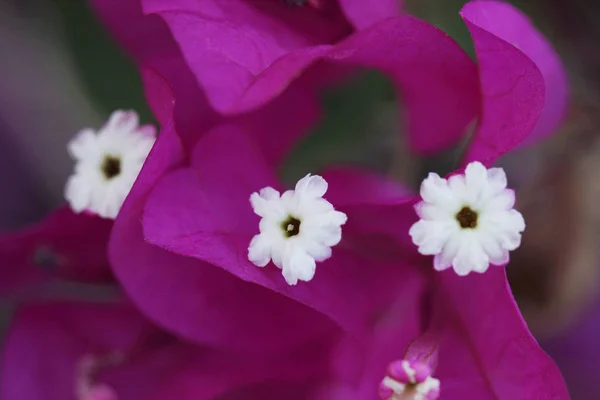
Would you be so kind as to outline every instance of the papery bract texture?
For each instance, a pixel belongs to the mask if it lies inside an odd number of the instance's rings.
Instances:
[[[437,289],[433,299],[430,329],[440,334],[439,358],[436,376],[442,383],[442,399],[476,398],[481,399],[533,399],[542,396],[555,399],[570,399],[567,390],[559,370],[552,360],[539,346],[528,329],[513,298],[503,269],[492,268],[484,274],[460,277],[449,270],[436,275]]]
[[[184,256],[196,258],[217,265],[241,279],[265,287],[301,302],[327,315],[343,327],[359,334],[364,333],[374,311],[394,299],[408,277],[419,272],[392,257],[378,258],[357,252],[342,243],[334,249],[334,256],[321,264],[315,278],[308,284],[290,287],[273,266],[259,269],[247,259],[247,248],[258,227],[259,217],[253,212],[248,201],[250,193],[267,186],[279,187],[273,171],[261,156],[260,151],[245,133],[234,126],[223,126],[205,135],[198,143],[191,160],[191,168],[181,168],[166,175],[152,191],[145,207],[143,219],[145,237],[149,242]]]
[[[290,346],[306,340],[314,334],[333,329],[332,324],[320,315],[301,305],[255,285],[247,283],[212,265],[193,258],[180,256],[150,244],[144,238],[140,223],[147,196],[160,176],[184,161],[181,146],[174,128],[170,123],[161,133],[155,146],[115,225],[110,244],[110,260],[117,276],[133,299],[147,315],[183,336],[203,343],[261,353]],[[172,193],[163,211],[168,213],[165,217],[174,216],[168,206],[174,201],[183,201],[192,206],[191,197],[184,198]],[[231,218],[226,214],[213,213],[214,218]],[[162,228],[170,230],[175,227],[170,223]],[[190,190],[198,190],[192,185]],[[169,175],[178,174],[180,170]]]
[[[481,81],[482,101],[482,109],[479,124],[466,157],[467,162],[477,160],[488,166],[493,164],[498,157],[521,143],[530,143],[544,138],[555,130],[566,114],[568,96],[566,74],[558,56],[548,42],[522,13],[507,3],[488,1],[474,1],[467,4],[460,12],[473,37]]]
[[[290,353],[285,357],[256,359],[214,349],[185,344],[153,326],[127,304],[94,304],[58,302],[54,303],[25,305],[20,307],[10,328],[2,361],[2,384],[0,392],[4,400],[23,400],[46,399],[50,400],[87,399],[94,392],[111,393],[120,400],[158,400],[179,399],[210,400],[244,386],[261,382],[298,380],[303,381],[322,374],[324,370],[319,367],[322,356],[320,349],[302,349],[302,355]],[[295,363],[288,363],[287,358],[294,359]]]
[[[133,59],[142,71],[142,79],[148,103],[160,125],[165,125],[173,116],[176,97],[178,101],[177,119],[182,129],[199,124],[209,124],[214,115],[209,106],[203,93],[186,63],[177,44],[165,23],[156,15],[145,16],[142,11],[142,6],[139,0],[89,0],[90,5],[102,22]]]
[[[357,29],[363,29],[375,23],[380,20],[390,17],[397,16],[400,12],[403,1],[399,0],[381,0],[366,2],[351,0],[339,0],[340,6],[346,17]]]
[[[37,224],[14,233],[6,233],[0,236],[0,262],[3,277],[0,281],[0,295],[17,294],[22,291],[27,292],[27,286],[59,278],[83,282],[107,282],[113,280],[106,254],[109,236],[112,226],[112,221],[87,214],[75,214],[67,206],[58,209]]]
[[[223,28],[211,27],[212,20],[197,12],[166,11],[162,8],[152,10],[160,13],[167,22],[191,69],[215,107],[220,111],[230,114],[256,109],[278,96],[305,70],[319,61],[349,68],[372,68],[387,73],[399,87],[409,113],[411,144],[416,150],[430,152],[446,147],[460,139],[466,126],[474,117],[478,109],[478,86],[475,66],[465,53],[445,34],[432,26],[409,16],[390,18],[380,21],[334,45],[325,45],[303,48],[287,54],[277,51],[276,56],[255,56],[257,46],[240,44],[236,24]],[[234,38],[220,40],[218,36],[229,28]],[[200,37],[210,37],[210,41],[199,41]],[[220,61],[207,62],[216,58]],[[235,70],[229,73],[227,67]]]

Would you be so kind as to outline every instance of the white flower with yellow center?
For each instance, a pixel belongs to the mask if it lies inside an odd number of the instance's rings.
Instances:
[[[314,277],[317,261],[323,261],[331,257],[331,248],[340,242],[342,233],[341,226],[348,220],[345,214],[335,210],[332,204],[323,198],[328,186],[326,181],[320,176],[309,175],[298,181],[294,190],[289,190],[282,194],[270,187],[263,188],[260,192],[251,194],[250,201],[254,212],[262,218],[259,225],[260,232],[252,240],[248,249],[248,257],[251,262],[260,267],[264,267],[271,261],[282,270],[283,277],[289,285],[296,285],[298,280],[309,281]]]
[[[507,180],[505,172],[500,168],[487,169],[480,162],[472,162],[466,168],[464,175],[455,175],[445,180],[433,172],[423,181],[420,191],[422,201],[415,207],[420,220],[411,227],[409,233],[421,254],[434,256],[434,268],[439,271],[452,267],[458,275],[464,276],[473,271],[481,273],[486,271],[490,265],[505,265],[509,260],[509,252],[518,248],[521,241],[521,234],[525,228],[525,223],[521,214],[513,208],[515,203],[515,192],[507,188]]]
[[[106,218],[115,218],[133,185],[156,139],[156,132],[154,127],[150,125],[139,126],[139,120],[137,114],[132,111],[114,111],[106,123],[100,130],[86,129],[79,132],[68,144],[68,152],[75,161],[74,173],[68,179],[65,191],[65,196],[71,207],[76,212],[87,211]]]

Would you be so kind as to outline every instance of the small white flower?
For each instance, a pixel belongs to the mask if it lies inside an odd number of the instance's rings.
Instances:
[[[74,173],[68,179],[65,191],[65,197],[75,212],[88,211],[106,218],[115,218],[133,185],[156,139],[156,132],[153,126],[149,125],[139,126],[139,120],[137,114],[132,111],[114,111],[104,126],[96,132],[92,129],[85,129],[79,132],[68,144],[68,150],[71,157],[76,161]]]
[[[280,196],[279,192],[270,187],[263,188],[259,193],[253,193],[250,197],[250,202],[255,213],[261,217],[259,228],[261,233],[253,237],[248,249],[248,257],[251,262],[260,267],[264,267],[271,261],[282,270],[283,277],[289,285],[296,285],[298,280],[310,281],[315,273],[316,261],[323,261],[331,257],[331,247],[339,243],[341,239],[341,226],[348,220],[345,214],[334,209],[333,205],[321,197],[327,192],[327,183],[322,177],[308,175],[296,183],[295,190],[288,190]]]
[[[431,372],[428,367],[411,362],[407,360],[403,360],[399,362],[394,362],[396,368],[391,368],[387,375],[380,384],[379,393],[381,399],[386,400],[437,400],[440,394],[440,381],[432,377]],[[415,367],[419,367],[418,371]]]
[[[439,271],[452,267],[458,275],[465,276],[472,271],[484,273],[490,265],[505,265],[509,259],[509,252],[519,247],[521,240],[521,234],[525,228],[525,223],[521,214],[513,208],[515,201],[514,191],[506,188],[507,184],[506,173],[500,168],[486,169],[480,162],[472,162],[467,167],[464,175],[455,175],[447,179],[440,178],[438,174],[432,173],[422,182],[420,193],[423,201],[415,206],[420,220],[411,227],[409,233],[422,255],[434,255],[434,268]]]

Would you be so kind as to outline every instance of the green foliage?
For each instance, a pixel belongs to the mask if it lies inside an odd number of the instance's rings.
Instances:
[[[80,72],[84,84],[94,103],[98,105],[106,115],[116,109],[134,109],[139,113],[142,121],[151,121],[152,117],[145,100],[138,71],[136,67],[117,46],[84,2],[64,0],[55,2],[62,18],[62,23],[65,34],[66,44],[71,50]]]

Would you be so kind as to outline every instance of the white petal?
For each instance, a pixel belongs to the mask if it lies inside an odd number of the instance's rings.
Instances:
[[[296,285],[299,280],[306,281],[310,281],[314,276],[316,268],[316,264],[314,259],[304,251],[296,246],[292,246],[288,252],[284,253],[282,273],[286,281],[290,285]]]
[[[523,232],[524,231],[526,227],[524,219],[522,215],[519,211],[513,209],[509,211],[509,215],[508,217],[509,223],[513,228],[515,230],[519,232]]]
[[[419,217],[423,219],[432,221],[437,220],[437,221],[454,219],[457,210],[450,210],[444,207],[440,207],[437,205],[431,204],[424,202],[419,202],[415,208],[417,213]]]
[[[490,188],[493,193],[497,193],[507,188],[507,179],[505,171],[501,168],[492,168],[488,170],[488,180]]]
[[[157,135],[157,131],[155,126],[147,124],[148,125],[143,125],[137,128],[137,132],[142,136],[151,138],[153,142]]]
[[[303,178],[296,184],[295,191],[300,196],[309,198],[313,199],[322,197],[326,193],[328,186],[327,182],[321,176],[308,174],[308,175]]]
[[[262,267],[266,266],[271,260],[271,240],[265,235],[258,234],[254,236],[249,245],[248,250],[248,257],[251,262],[257,266]]]
[[[279,192],[274,189],[270,187],[266,187],[258,193],[252,193],[250,197],[250,202],[255,213],[260,216],[263,217],[269,214],[275,207],[274,203],[279,197]]]
[[[447,199],[453,195],[448,187],[446,179],[441,178],[438,174],[434,173],[430,173],[426,179],[422,183],[420,189],[420,194],[425,202],[437,204]]]
[[[506,232],[505,234],[501,236],[501,244],[504,249],[511,251],[515,250],[520,246],[521,242],[521,234],[513,232]]]
[[[497,238],[490,234],[482,234],[480,238],[480,243],[484,251],[485,251],[489,258],[490,263],[498,266],[507,264],[509,260],[509,252],[503,248]]]
[[[332,250],[330,246],[314,240],[308,240],[303,243],[303,247],[307,253],[317,261],[321,262],[326,260],[332,256]]]
[[[459,206],[454,208],[459,210],[466,205],[473,206],[473,204],[477,199],[476,194],[471,190],[469,190],[466,184],[465,177],[462,175],[452,175],[448,180],[448,185]]]
[[[487,216],[486,228],[500,243],[504,249],[512,251],[519,247],[521,242],[521,233],[525,228],[525,223],[523,217],[518,211],[513,209],[505,212],[497,213]]]
[[[452,266],[453,261],[456,256],[460,246],[462,237],[460,234],[453,234],[448,240],[440,253],[435,255],[434,260],[434,269],[438,271],[444,270]]]
[[[118,110],[112,113],[107,124],[107,129],[115,130],[126,133],[130,133],[134,131],[138,128],[139,122],[138,114],[133,111],[128,111]]]
[[[326,218],[328,225],[339,226],[343,225],[347,222],[347,218],[348,219],[346,214],[342,212],[333,210],[335,211],[328,212],[327,214],[325,218]]]
[[[118,111],[113,113],[104,127],[97,132],[87,129],[78,133],[68,146],[69,153],[76,161],[73,175],[68,179],[65,191],[65,196],[75,211],[87,210],[107,218],[115,218],[134,183],[150,150],[155,142],[155,138],[150,136],[150,126],[144,129],[146,136],[137,130],[139,121],[137,115],[133,112]],[[120,174],[108,178],[102,168],[106,156],[118,157],[120,161]]]
[[[455,224],[433,221],[420,220],[409,229],[409,234],[412,238],[414,243],[419,246],[419,253],[426,255],[434,255],[441,252],[448,239],[454,232],[453,226]]]
[[[487,170],[480,162],[473,162],[468,164],[465,170],[465,181],[468,205],[473,209],[480,210],[489,198],[491,192],[489,187],[488,180]]]
[[[507,211],[513,208],[515,204],[515,195],[514,191],[505,189],[498,193],[487,201],[482,211],[491,212],[503,211]]]
[[[286,250],[286,248],[285,244],[278,243],[272,242],[271,245],[271,258],[274,265],[281,269],[283,268],[283,262],[284,254]]]
[[[479,162],[471,162],[466,167],[464,176],[467,187],[472,188],[486,188],[488,184],[488,172],[484,165]]]
[[[335,225],[329,225],[331,226],[321,227],[311,232],[311,237],[315,240],[323,244],[323,245],[331,247],[337,245],[341,241],[342,237],[342,231],[341,226]]]
[[[76,136],[67,144],[67,149],[71,157],[77,160],[88,157],[92,151],[93,153],[96,140],[96,135],[94,130],[90,129],[84,129],[76,134]]]
[[[76,176],[71,176],[68,180],[66,185],[65,192],[65,197],[68,202],[73,210],[78,213],[85,210],[89,202],[91,195],[92,191],[92,187],[83,182]]]
[[[467,276],[471,271],[484,272],[489,266],[489,259],[479,244],[476,240],[463,240],[456,256],[453,262],[453,266],[456,273],[460,276]]]

